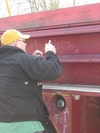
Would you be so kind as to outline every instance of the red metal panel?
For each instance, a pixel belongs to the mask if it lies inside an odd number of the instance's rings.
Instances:
[[[100,131],[100,98],[98,97],[81,96],[79,100],[75,99],[75,94],[72,93],[68,91],[52,90],[43,90],[43,98],[49,110],[51,115],[50,114],[50,119],[53,123],[57,130],[57,133],[99,133]],[[64,98],[66,102],[66,106],[65,109],[61,112],[60,113],[58,109],[58,111],[53,108],[52,104],[55,104],[53,100],[51,99],[53,99],[55,95],[60,95]],[[67,123],[65,125],[65,123],[67,119]]]
[[[88,97],[82,96],[80,100],[76,101],[73,96],[72,100],[72,133],[100,133],[100,98],[96,97]]]
[[[43,51],[44,51],[44,47],[46,42],[48,42],[48,40],[52,40],[51,41],[55,46],[57,49],[57,54],[60,55],[64,55],[62,56],[63,62],[67,62],[75,62],[75,59],[74,54],[75,56],[77,55],[82,55],[80,56],[79,57],[81,58],[78,58],[78,56],[77,57],[76,62],[82,62],[83,61],[78,61],[77,59],[82,60],[80,59],[84,59],[84,62],[87,62],[88,57],[89,58],[88,62],[92,63],[92,58],[94,58],[94,56],[95,53],[96,55],[97,53],[97,57],[95,57],[96,58],[98,57],[98,60],[100,56],[100,54],[99,56],[100,52],[99,46],[100,44],[100,33],[90,33],[92,34],[87,34],[67,35],[57,36],[41,37],[36,38],[36,37],[30,39],[26,42],[28,43],[27,50],[28,53],[32,53],[35,49],[39,49]],[[74,56],[71,56],[69,55],[73,55]],[[88,56],[91,55],[90,57]],[[70,60],[71,58],[71,61]]]
[[[57,91],[50,90],[50,91],[45,90],[47,91],[44,90],[43,93],[43,97],[44,101],[47,106],[50,113],[50,119],[52,122],[57,131],[57,133],[71,133],[71,122],[70,107],[70,98],[69,94],[66,93],[66,94],[62,92],[60,94],[59,91],[55,90]],[[58,94],[62,96],[65,100],[66,104],[65,108],[61,111],[59,111],[59,109],[55,107],[56,103],[55,99],[54,101],[54,96],[57,96]]]
[[[81,99],[77,100],[74,99],[74,97],[72,97],[72,105],[71,103],[72,109],[72,133],[85,133],[85,127],[84,123],[82,123],[81,124],[81,120],[83,122],[84,117],[83,118],[82,106],[84,109],[84,103],[83,105],[82,96]]]
[[[1,18],[0,21],[0,30],[1,32],[7,29],[12,28],[24,30],[26,31],[34,29],[34,30],[38,30],[38,28],[42,28],[43,30],[44,26],[46,29],[51,27],[58,28],[59,26],[62,27],[69,27],[73,25],[74,26],[82,25],[86,25],[92,23],[100,23],[100,14],[99,16],[100,8],[100,4],[93,4],[89,5],[75,7],[63,8],[61,9],[49,11],[43,12],[34,13],[16,16],[11,17],[7,18]]]
[[[100,98],[96,97],[87,97],[87,133],[99,133],[100,131]]]
[[[94,33],[90,34],[82,34],[72,35],[54,36],[46,37],[32,38],[26,43],[28,43],[27,48],[27,52],[32,54],[34,50],[39,49],[43,51],[44,51],[44,47],[46,42],[50,39],[57,49],[57,55],[58,55],[60,60],[62,63],[63,70],[62,73],[61,77],[55,81],[53,81],[57,83],[68,84],[83,84],[90,85],[88,84],[95,85],[99,85],[100,83],[100,62],[100,51],[99,47],[100,43],[100,37],[99,33]],[[45,52],[44,55],[45,57]]]

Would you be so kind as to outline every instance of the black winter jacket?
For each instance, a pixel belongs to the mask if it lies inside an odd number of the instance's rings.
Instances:
[[[0,47],[0,122],[29,121],[34,120],[41,121],[43,118],[42,96],[42,94],[41,89],[38,88],[37,83],[37,82],[45,80],[53,80],[57,78],[61,75],[61,65],[57,57],[54,53],[50,51],[46,53],[46,60],[40,57],[36,57],[32,55],[27,54],[22,50],[18,48],[11,46],[4,46]]]

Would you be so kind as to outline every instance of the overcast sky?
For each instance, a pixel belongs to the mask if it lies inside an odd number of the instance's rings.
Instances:
[[[28,0],[8,0],[9,4],[9,5],[11,8],[11,13],[12,17],[14,15],[20,14],[24,14],[29,12],[29,5],[27,1]],[[9,16],[8,15],[6,4],[6,0],[0,0],[0,18],[5,17]],[[88,4],[96,3],[100,3],[100,0],[75,0],[75,4],[76,6]],[[65,7],[69,7],[73,6],[73,0],[60,0],[61,6],[61,8]],[[46,0],[48,1],[50,0]]]

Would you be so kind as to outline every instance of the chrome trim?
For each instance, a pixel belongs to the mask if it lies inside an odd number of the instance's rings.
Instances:
[[[88,85],[83,85],[69,84],[58,84],[50,83],[52,84],[47,83],[43,83],[43,88],[42,86],[43,89],[52,90],[62,90],[66,91],[64,90],[69,91],[75,91],[78,92],[76,91],[85,92],[96,92],[100,93],[100,86]]]

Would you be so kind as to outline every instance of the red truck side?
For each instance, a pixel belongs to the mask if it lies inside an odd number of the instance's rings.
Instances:
[[[30,34],[31,38],[27,42],[27,52],[32,54],[34,50],[38,49],[44,52],[44,47],[45,43],[51,40],[52,44],[54,44],[57,49],[57,54],[62,64],[63,69],[62,74],[60,78],[52,82],[44,82],[43,87],[43,97],[44,101],[47,106],[50,113],[50,119],[55,127],[58,133],[100,133],[100,4],[95,4],[73,7],[60,9],[56,10],[41,12],[22,15],[4,18],[0,18],[0,35],[6,30],[12,28],[20,30],[21,32]],[[44,56],[45,59],[45,53]]]

